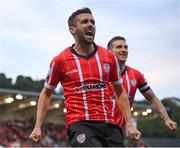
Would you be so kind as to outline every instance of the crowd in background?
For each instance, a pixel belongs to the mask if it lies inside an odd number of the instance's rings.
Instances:
[[[33,147],[31,146],[40,147],[44,146],[49,147],[57,147],[64,146],[62,147],[69,146],[66,134],[66,130],[64,125],[48,124],[43,125],[42,129],[43,127],[42,140],[41,139],[40,143],[35,143],[31,141],[30,141],[28,137],[33,128],[33,124],[29,123],[19,122],[3,122],[5,123],[0,123],[0,147]]]
[[[30,140],[29,139],[28,137],[33,128],[33,124],[32,123],[16,121],[14,122],[4,122],[0,123],[0,147],[65,147],[69,146],[66,131],[65,125],[50,124],[44,124],[42,128],[42,138],[40,142],[39,143],[35,143]],[[129,147],[145,147],[148,145],[144,145],[142,142],[135,140],[130,140],[126,139],[126,145]]]

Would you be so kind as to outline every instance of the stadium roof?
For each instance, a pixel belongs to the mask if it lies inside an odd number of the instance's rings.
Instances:
[[[12,120],[10,121],[17,120],[29,120],[36,117],[37,104],[38,98],[40,93],[38,92],[27,91],[21,90],[8,89],[0,88],[0,121],[7,121]],[[52,97],[50,107],[49,105],[48,113],[54,113],[50,116],[51,120],[55,120],[52,117],[53,114],[54,118],[56,116],[65,116],[64,111],[63,113],[64,107],[64,96],[60,95],[54,95],[53,93]]]
[[[21,94],[27,96],[39,97],[39,94],[41,93],[37,92],[29,91],[20,90],[8,89],[0,88],[0,94]],[[51,96],[55,99],[64,99],[64,96],[60,95],[53,95]]]

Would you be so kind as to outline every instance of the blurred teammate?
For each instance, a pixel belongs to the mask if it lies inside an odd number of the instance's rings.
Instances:
[[[110,80],[112,82],[117,96],[117,99],[127,123],[129,132],[134,138],[138,139],[141,134],[132,124],[129,103],[127,96],[127,94],[123,88],[119,74],[119,67],[115,55],[111,52],[99,46],[94,43],[95,29],[95,21],[89,8],[84,8],[74,12],[68,19],[69,30],[75,39],[75,44],[61,52],[58,56],[54,57],[50,65],[50,69],[43,89],[39,98],[37,110],[37,115],[35,127],[29,138],[35,141],[39,141],[41,137],[41,126],[50,102],[50,96],[60,81],[64,89],[65,105],[67,110],[66,115],[66,124],[69,142],[73,146],[123,146],[122,136],[119,132],[120,128],[114,124],[114,120],[111,114],[111,106],[112,106],[109,94],[109,89],[108,85]]]
[[[125,38],[120,36],[115,36],[117,37],[113,37],[109,42],[107,46],[107,48],[114,52],[117,58],[120,68],[121,72],[120,74],[122,78],[123,82],[123,85],[128,95],[129,100],[130,104],[130,108],[133,104],[135,95],[137,88],[141,93],[153,107],[157,110],[164,121],[167,127],[172,130],[176,129],[177,126],[175,122],[170,119],[163,105],[156,95],[155,95],[153,91],[149,86],[142,73],[135,69],[125,64],[128,56],[128,46]],[[114,92],[112,86],[111,87],[111,96],[113,104],[112,109],[112,114],[114,117],[115,123],[119,125],[122,128],[124,128],[126,123],[118,107],[118,105],[114,98]]]

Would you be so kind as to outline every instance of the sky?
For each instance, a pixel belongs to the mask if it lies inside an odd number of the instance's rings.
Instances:
[[[96,22],[96,32],[95,43],[102,46],[106,47],[109,40],[113,37],[118,35],[123,36],[126,38],[129,48],[129,56],[126,64],[142,72],[147,80],[149,85],[154,91],[157,96],[161,99],[165,97],[180,97],[180,0],[95,0],[0,0],[0,73],[5,73],[6,77],[11,78],[15,81],[17,76],[20,75],[29,76],[36,80],[44,79],[46,77],[51,59],[67,47],[71,46],[75,42],[68,29],[67,21],[72,12],[83,7],[88,7],[91,9]],[[135,95],[138,101],[144,98],[139,92]]]

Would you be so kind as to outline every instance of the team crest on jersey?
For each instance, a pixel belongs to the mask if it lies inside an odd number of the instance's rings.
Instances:
[[[103,66],[104,69],[106,73],[109,73],[110,69],[110,65],[107,63],[106,62]]]
[[[135,87],[137,83],[137,82],[134,78],[132,81],[131,79],[131,84]]]
[[[79,134],[77,137],[77,139],[78,143],[82,144],[82,142],[83,144],[86,139],[86,135],[84,134]]]

